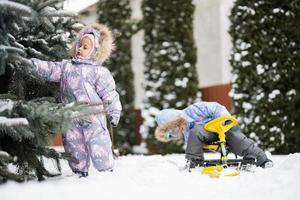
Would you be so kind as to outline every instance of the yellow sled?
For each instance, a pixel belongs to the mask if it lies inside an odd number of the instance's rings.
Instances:
[[[228,173],[223,174],[225,168],[229,166],[236,166],[236,168],[240,167],[243,160],[244,159],[228,159],[227,154],[228,156],[228,153],[226,147],[226,140],[225,135],[227,131],[238,124],[238,120],[235,117],[231,116],[222,116],[210,121],[209,122],[205,124],[204,129],[210,132],[217,133],[218,135],[219,140],[218,141],[211,144],[206,144],[204,145],[204,149],[215,152],[216,152],[220,151],[221,155],[220,159],[210,160],[204,160],[204,168],[202,169],[202,173],[214,178],[218,178],[222,175],[227,176],[235,176],[239,174],[240,174],[240,172],[236,170],[234,170]]]
[[[218,166],[212,166],[204,167],[201,172],[202,174],[207,175],[212,178],[220,178],[221,176],[228,177],[232,176],[236,176],[240,174],[240,172],[235,170],[232,170],[228,172],[229,171],[225,172],[227,171],[224,172],[224,167],[220,165],[216,165]]]

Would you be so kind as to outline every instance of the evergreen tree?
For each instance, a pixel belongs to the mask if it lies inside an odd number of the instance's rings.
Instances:
[[[27,102],[28,99],[56,94],[57,86],[35,79],[30,75],[29,70],[32,64],[27,58],[34,57],[50,60],[62,59],[67,57],[67,45],[74,32],[73,27],[76,22],[69,14],[60,11],[62,4],[62,0],[51,1],[53,0],[44,1],[34,0],[31,1],[20,0],[16,1],[0,1],[0,74],[5,80],[1,86],[1,92],[4,93],[14,94],[15,96],[7,95],[1,96],[0,107],[0,182],[10,179],[21,181],[34,178],[41,180],[48,176],[58,175],[52,174],[45,169],[42,160],[42,156],[55,159],[59,170],[59,159],[63,157],[68,158],[68,156],[59,153],[52,149],[46,147],[57,132],[66,130],[66,122],[75,117],[71,115],[75,108],[84,111],[76,106],[69,106],[65,107],[45,98],[40,98]],[[10,163],[16,168],[12,169],[7,167]]]
[[[148,149],[152,152],[156,152],[165,153],[177,151],[182,151],[182,143],[164,144],[160,144],[156,142],[153,136],[155,124],[154,118],[156,113],[161,109],[169,108],[171,107],[181,109],[193,103],[197,99],[198,85],[197,74],[195,65],[196,63],[196,49],[194,45],[193,32],[193,20],[194,6],[191,0],[167,0],[163,1],[157,0],[144,0],[142,6],[144,18],[143,26],[145,31],[145,39],[144,50],[146,54],[145,67],[145,95],[144,104],[142,110],[142,114],[144,121],[141,130],[144,138],[147,138]]]
[[[239,116],[240,122],[244,131],[261,146],[275,153],[282,153],[299,152],[300,148],[300,121],[299,117],[300,111],[300,34],[300,4],[299,0],[253,0],[249,1],[243,0],[237,0],[231,12],[231,22],[230,33],[233,43],[233,49],[230,62],[231,61],[234,76],[233,83],[233,96],[235,111]]]
[[[47,170],[43,163],[43,158],[50,158],[55,160],[58,171],[61,171],[59,159],[63,158],[77,162],[76,159],[65,153],[60,153],[50,148],[46,147],[57,132],[66,132],[69,128],[70,120],[76,118],[83,118],[91,114],[97,114],[104,111],[96,110],[93,106],[86,104],[79,104],[67,105],[57,104],[54,98],[40,98],[29,101],[19,100],[16,96],[6,95],[0,95],[0,179],[0,183],[4,182],[8,179],[11,179],[20,182],[37,178],[40,181],[45,179],[45,177],[51,177],[59,175],[61,173],[52,173]],[[8,167],[10,163],[14,168]]]
[[[116,82],[116,88],[119,93],[123,108],[119,124],[117,128],[115,128],[114,141],[117,148],[123,153],[130,152],[132,147],[135,143],[135,119],[136,117],[134,107],[134,100],[135,94],[133,80],[133,73],[131,63],[132,56],[131,53],[131,37],[138,29],[139,25],[135,22],[131,21],[131,13],[130,0],[101,0],[98,4],[98,10],[99,22],[107,25],[111,27],[116,37],[116,50],[109,61],[106,65],[111,71]]]
[[[72,17],[71,19],[70,14],[60,10],[62,7],[63,0],[52,1],[46,0],[41,1],[35,0],[31,1],[21,0],[16,0],[15,2],[3,3],[4,8],[2,12],[3,17],[1,24],[1,34],[3,38],[0,42],[4,44],[8,42],[12,48],[18,48],[18,51],[22,51],[24,55],[21,57],[34,57],[46,60],[61,60],[68,57],[68,44],[75,35],[76,33],[73,26],[77,23]],[[2,70],[4,73],[5,66],[9,66],[6,76],[7,82],[5,90],[18,95],[20,97],[27,99],[31,99],[36,97],[51,96],[58,96],[58,84],[52,83],[46,83],[43,81],[23,73],[22,69],[16,68],[9,61],[6,65],[1,65]],[[18,15],[18,17],[11,18],[12,15]],[[21,10],[20,8],[24,8],[25,6],[29,6],[25,9]],[[5,58],[4,56],[1,61],[4,62]],[[19,16],[20,13],[24,13],[24,15]],[[17,7],[20,10],[14,11]],[[26,62],[24,58],[22,62]],[[18,6],[15,5],[18,1]],[[15,61],[13,57],[11,60]]]

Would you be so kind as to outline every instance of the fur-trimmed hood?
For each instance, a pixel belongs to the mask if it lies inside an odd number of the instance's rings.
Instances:
[[[94,44],[94,49],[91,51],[95,51],[92,54],[90,59],[91,59],[99,63],[103,63],[104,62],[110,57],[112,52],[115,48],[114,40],[113,35],[111,31],[106,25],[102,24],[93,24],[93,25],[85,27],[80,31],[78,36],[71,50],[72,56],[72,58],[75,53],[77,45],[79,45],[80,41],[85,34],[91,34],[95,37],[94,41],[98,44]]]
[[[165,109],[163,110],[162,110],[157,114],[155,119],[158,125],[158,126],[155,131],[155,138],[159,141],[164,142],[168,142],[171,140],[177,140],[181,139],[183,134],[185,134],[183,131],[183,133],[178,130],[178,127],[184,125],[187,127],[189,126],[189,122],[193,121],[183,110],[171,109]]]
[[[178,117],[168,122],[162,124],[156,128],[155,133],[155,137],[158,141],[163,142],[168,142],[171,140],[179,140],[182,138],[183,132],[178,131],[178,127],[184,125],[188,124],[187,123],[186,119],[182,117]]]

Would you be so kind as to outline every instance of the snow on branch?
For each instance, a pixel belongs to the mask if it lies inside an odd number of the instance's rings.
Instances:
[[[17,53],[23,56],[26,56],[26,54],[22,49],[10,46],[0,45],[0,51],[2,50],[7,52],[10,53]]]
[[[59,11],[50,9],[46,9],[44,10],[38,14],[42,17],[74,17],[76,14],[72,12],[68,11],[61,10]]]
[[[32,62],[29,60],[20,56],[12,54],[13,55],[9,55],[9,59],[12,61],[19,61],[21,65],[22,64],[23,64],[27,66],[33,66]]]
[[[36,49],[29,47],[28,46],[27,50],[29,54],[34,56],[35,57],[42,57],[43,56],[43,52],[42,54],[41,52],[36,50]]]
[[[38,11],[39,11],[45,8],[45,7],[53,5],[62,1],[63,0],[48,0],[50,1],[42,2],[36,7],[37,12]]]
[[[0,100],[0,113],[4,111],[9,110],[9,111],[13,109],[13,104],[14,106],[13,101],[9,100],[7,100],[3,101],[5,100]]]
[[[7,152],[3,151],[0,150],[0,160],[8,162],[12,162],[16,160],[10,156]]]
[[[29,124],[26,118],[11,118],[1,117],[0,115],[0,125],[3,126],[14,126],[27,125],[25,126],[29,125]]]
[[[31,16],[34,11],[29,7],[19,3],[8,1],[0,1],[1,12],[11,11],[15,11],[16,14],[23,16]]]
[[[0,150],[0,157],[7,157],[8,159],[9,155],[7,152],[6,152]]]

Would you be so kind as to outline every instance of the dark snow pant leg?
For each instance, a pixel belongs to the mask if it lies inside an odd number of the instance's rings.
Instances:
[[[112,170],[113,168],[114,161],[113,159],[113,155],[111,147],[112,146],[110,136],[108,131],[103,129],[100,124],[90,124],[92,125],[87,128],[83,129],[87,145],[91,159],[95,168],[99,171],[103,171]]]
[[[187,144],[186,153],[186,158],[188,159],[193,158],[200,159],[204,159],[203,150],[203,144],[212,142],[218,140],[218,135],[215,133],[206,131],[203,126],[197,125],[195,125],[195,126],[190,132]]]
[[[69,165],[72,170],[73,171],[88,172],[89,165],[89,161],[88,150],[85,144],[85,140],[81,129],[74,127],[71,129],[63,134],[63,143],[65,151],[70,154],[74,157],[80,162],[76,163],[69,161]]]
[[[199,135],[200,128],[197,126],[195,126],[190,132],[188,138],[187,145],[185,153],[186,153],[186,158],[189,159],[193,159],[191,158],[198,159],[204,160],[203,149],[203,143],[200,138]]]
[[[229,146],[229,150],[234,153],[240,156],[245,157],[250,157],[256,159],[257,163],[258,167],[259,166],[264,163],[267,159],[267,157],[265,153],[262,149],[255,145],[254,141],[246,137],[242,132],[239,126],[236,126],[226,133],[226,141]]]
[[[199,128],[198,134],[201,141],[203,141],[205,143],[209,143],[220,140],[218,138],[218,134],[213,132],[209,132],[205,130],[203,126],[199,126],[198,128]]]

